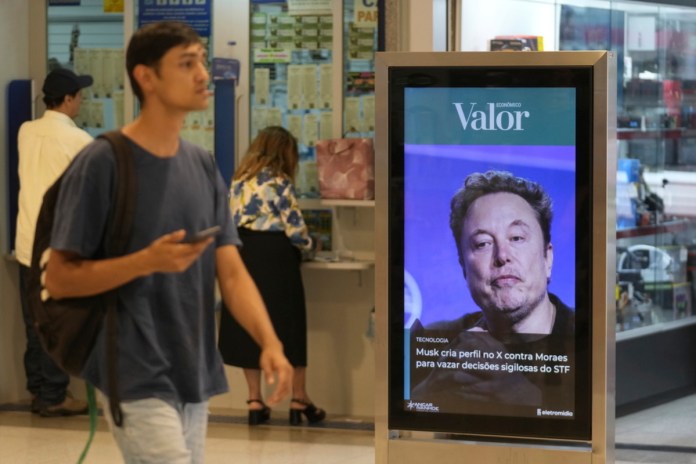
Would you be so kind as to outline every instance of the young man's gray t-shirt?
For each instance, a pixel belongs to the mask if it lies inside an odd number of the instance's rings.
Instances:
[[[200,402],[228,389],[221,359],[215,344],[215,247],[241,244],[230,216],[227,189],[210,155],[201,148],[182,140],[177,154],[170,158],[158,158],[132,142],[136,180],[137,196],[133,231],[128,253],[141,250],[163,235],[181,229],[191,233],[216,225],[223,227],[215,241],[191,267],[182,273],[156,273],[130,282],[119,290],[118,354],[120,395],[122,399],[138,399],[152,397],[184,402]],[[106,140],[98,139],[83,150],[68,170],[61,187],[52,234],[51,248],[75,252],[85,258],[97,257],[111,205],[116,173],[115,159]],[[84,377],[108,395],[108,386],[103,329],[83,373]]]

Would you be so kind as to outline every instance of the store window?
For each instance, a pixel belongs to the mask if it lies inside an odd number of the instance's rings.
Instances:
[[[124,124],[124,57],[123,14],[122,9],[102,0],[82,0],[78,2],[50,2],[47,10],[48,64],[48,71],[59,67],[71,69],[78,74],[91,74],[95,83],[90,87],[83,90],[83,100],[79,116],[74,120],[78,125],[94,135],[119,127]]]
[[[619,332],[693,317],[694,281],[690,271],[690,255],[696,256],[696,227],[691,217],[696,216],[696,206],[690,200],[696,191],[696,87],[696,8],[632,1],[564,1],[492,0],[471,10],[473,2],[463,2],[462,25],[462,50],[486,50],[500,48],[543,50],[613,50],[617,57],[617,137],[618,141],[617,208],[617,328]]]
[[[301,198],[319,198],[315,148],[316,141],[341,137],[374,137],[374,54],[378,47],[378,0],[343,0],[338,10],[330,0],[307,2],[298,1],[276,2],[257,0],[251,2],[250,37],[252,97],[251,102],[251,139],[266,126],[280,125],[286,128],[299,140],[300,163],[296,186]]]
[[[302,2],[252,2],[250,30],[252,96],[251,101],[251,139],[264,127],[276,125],[286,127],[297,139],[299,144],[300,162],[296,185],[299,196],[306,198],[318,198],[318,183],[314,147],[317,140],[331,137],[334,113],[333,84],[333,15],[329,2],[309,2],[306,8],[302,8]]]

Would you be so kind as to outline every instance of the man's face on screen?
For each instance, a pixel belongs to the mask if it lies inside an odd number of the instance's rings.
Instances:
[[[472,203],[464,218],[461,240],[461,246],[465,277],[474,300],[489,320],[504,318],[511,324],[521,321],[546,299],[547,286],[550,276],[553,258],[552,246],[544,244],[543,234],[534,210],[522,197],[511,193],[501,192],[482,196]]]

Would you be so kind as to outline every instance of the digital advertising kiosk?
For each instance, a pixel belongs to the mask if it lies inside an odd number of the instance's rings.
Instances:
[[[376,60],[377,129],[376,134],[376,276],[377,338],[376,463],[381,464],[513,463],[546,464],[613,463],[614,416],[615,276],[616,64],[613,52],[562,52],[378,53]]]

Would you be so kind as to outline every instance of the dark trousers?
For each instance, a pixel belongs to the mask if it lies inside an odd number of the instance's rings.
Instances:
[[[45,406],[51,406],[62,403],[65,399],[67,386],[69,382],[69,375],[62,370],[46,353],[43,349],[36,334],[28,308],[28,297],[27,280],[29,268],[20,264],[20,295],[27,342],[24,358],[25,373],[27,378],[27,390],[33,395]]]

